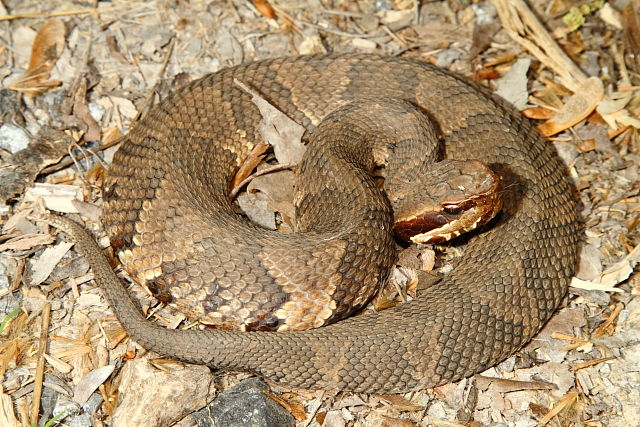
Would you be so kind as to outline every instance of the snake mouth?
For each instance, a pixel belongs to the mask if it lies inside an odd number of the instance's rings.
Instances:
[[[502,201],[499,194],[500,187],[498,175],[491,173],[491,182],[483,190],[471,195],[466,195],[463,199],[443,201],[437,205],[427,206],[421,206],[418,210],[395,219],[394,232],[398,238],[408,242],[427,244],[440,244],[473,230],[489,222],[502,209]]]

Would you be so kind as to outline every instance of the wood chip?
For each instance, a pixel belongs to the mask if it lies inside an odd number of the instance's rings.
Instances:
[[[37,286],[46,280],[62,258],[74,244],[70,242],[62,242],[57,245],[48,247],[44,250],[38,259],[33,263],[31,268],[33,272],[31,282],[31,286]]]
[[[44,202],[46,208],[53,211],[65,213],[79,213],[73,203],[74,200],[82,201],[82,189],[80,186],[72,185],[58,184],[36,183],[33,188],[29,189],[25,194],[25,200],[30,201],[36,201],[41,198]]]
[[[102,367],[95,369],[84,376],[81,379],[75,387],[73,399],[76,403],[85,404],[93,392],[98,389],[99,386],[107,380],[114,370],[114,365],[107,365]]]

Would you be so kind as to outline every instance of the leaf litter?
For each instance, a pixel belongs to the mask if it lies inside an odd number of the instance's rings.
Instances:
[[[52,301],[48,354],[43,354],[45,370],[44,393],[52,391],[47,375],[74,386],[91,371],[113,371],[92,383],[90,397],[103,401],[90,412],[67,417],[66,423],[79,416],[150,425],[161,422],[150,418],[123,417],[129,402],[119,399],[122,384],[130,384],[125,394],[138,393],[140,414],[156,412],[160,402],[144,398],[170,385],[162,379],[144,390],[130,382],[150,365],[143,349],[127,338],[83,266],[69,268],[77,257],[73,251],[50,257],[43,251],[55,238],[25,218],[36,202],[24,199],[25,190],[46,184],[55,190],[35,197],[52,208],[56,193],[67,198],[59,211],[79,212],[96,224],[100,179],[91,184],[84,177],[96,157],[88,151],[88,160],[58,162],[77,143],[110,161],[109,132],[125,132],[138,113],[178,82],[245,61],[289,54],[355,51],[400,55],[433,63],[470,76],[495,89],[498,77],[509,76],[509,96],[527,116],[545,121],[542,128],[561,153],[578,194],[586,231],[580,266],[562,308],[531,343],[503,363],[474,378],[438,388],[395,396],[295,392],[285,400],[295,403],[297,425],[488,425],[496,422],[511,425],[629,425],[640,419],[638,364],[640,360],[640,317],[638,259],[640,212],[638,59],[640,10],[637,2],[589,2],[590,11],[576,15],[569,1],[448,1],[330,2],[274,1],[246,2],[232,1],[173,8],[145,2],[99,2],[93,7],[79,10],[64,2],[45,9],[42,2],[28,1],[0,10],[2,41],[24,34],[24,51],[0,49],[0,76],[28,97],[2,118],[23,116],[30,145],[15,154],[0,151],[1,214],[0,267],[7,279],[1,299],[17,301],[20,314],[8,320],[0,338],[0,361],[4,374],[1,395],[0,425],[24,425],[31,417],[41,311],[45,301]],[[264,194],[261,211],[270,213],[278,229],[292,226],[290,170],[254,177],[238,196]],[[426,274],[447,264],[428,251],[401,256],[418,274],[393,273],[402,283],[388,291],[390,302],[428,291]],[[134,285],[131,289],[151,319],[169,327],[195,327]],[[261,152],[239,177],[238,184],[258,170],[288,162]],[[183,409],[192,403],[187,395],[171,400],[177,415],[161,420],[166,425],[193,425]],[[203,371],[199,375],[208,381],[215,376],[218,389],[232,385],[247,374],[221,376]],[[104,248],[107,242],[99,228],[94,228]],[[62,99],[72,99],[71,108],[62,108]],[[522,60],[531,61],[526,69],[517,69]],[[54,414],[45,404],[39,414]],[[77,187],[67,194],[60,185]],[[65,120],[74,112],[80,120]],[[168,374],[181,367],[167,366]],[[66,245],[56,240],[60,253]],[[33,269],[40,259],[45,267]],[[203,29],[217,28],[214,35]]]

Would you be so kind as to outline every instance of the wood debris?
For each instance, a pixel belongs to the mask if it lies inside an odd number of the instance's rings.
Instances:
[[[640,6],[638,2],[486,0],[315,2],[268,0],[192,3],[171,9],[149,1],[96,2],[94,7],[74,8],[29,2],[0,6],[0,74],[9,88],[0,90],[0,149],[0,306],[6,314],[0,317],[0,425],[14,426],[60,418],[61,423],[126,425],[134,420],[150,425],[196,425],[183,416],[210,403],[217,389],[233,385],[239,377],[155,359],[126,337],[100,293],[86,264],[67,243],[27,219],[38,205],[88,219],[103,247],[108,243],[98,225],[104,167],[110,163],[120,137],[147,108],[192,79],[227,66],[276,56],[347,51],[396,55],[429,62],[469,76],[523,109],[560,153],[578,195],[585,229],[580,263],[565,303],[541,332],[515,356],[475,377],[442,387],[396,396],[273,390],[273,397],[292,413],[298,426],[395,425],[633,425],[640,417],[639,391],[640,335],[640,255]],[[288,232],[293,226],[291,171],[274,171],[276,161],[290,168],[297,160],[303,131],[254,93],[264,107],[266,139],[275,145],[276,156],[258,146],[234,183],[241,201],[245,197],[277,229]],[[403,259],[414,271],[396,269],[394,286],[375,304],[379,310],[429,291],[429,284],[455,254],[451,250],[443,257],[438,248],[404,253]],[[154,322],[176,328],[198,327],[155,301],[135,284],[130,288]],[[49,331],[41,329],[42,309],[51,304]],[[200,383],[197,400],[188,387]],[[277,139],[284,134],[290,135],[284,145]],[[38,390],[52,398],[37,399]],[[136,408],[154,412],[150,418]],[[39,338],[46,335],[47,352]]]

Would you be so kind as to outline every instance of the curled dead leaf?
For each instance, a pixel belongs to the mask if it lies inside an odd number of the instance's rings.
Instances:
[[[579,88],[556,114],[550,119],[544,123],[538,126],[538,130],[545,137],[554,135],[578,123],[588,117],[595,109],[604,96],[604,87],[602,82],[599,78],[591,77],[581,84]]]
[[[32,46],[31,55],[27,71],[15,81],[9,84],[10,89],[21,92],[26,93],[31,97],[35,97],[45,92],[50,89],[61,85],[61,81],[49,81],[48,79],[53,68],[57,60],[63,51],[65,43],[65,27],[63,22],[59,19],[55,18],[51,18],[44,23],[40,28],[37,33]]]

